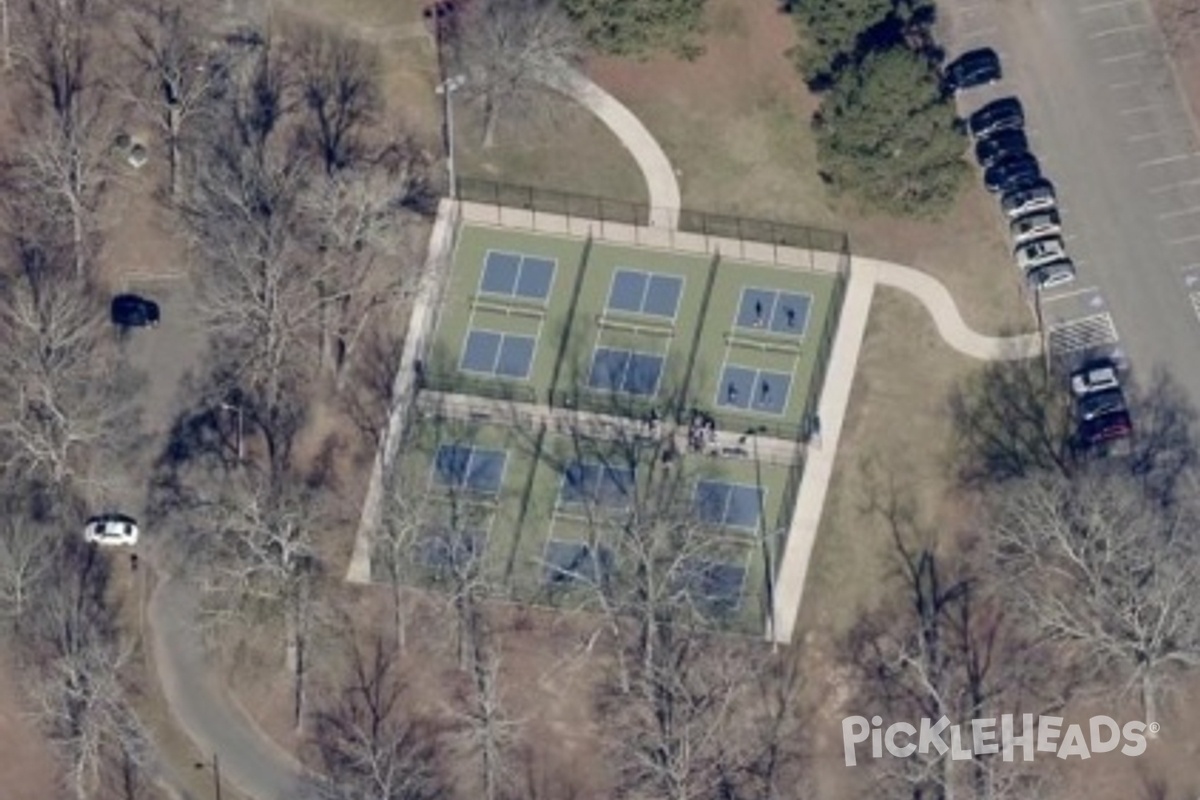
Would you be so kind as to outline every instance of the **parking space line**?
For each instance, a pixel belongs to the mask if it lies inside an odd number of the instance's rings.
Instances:
[[[1161,137],[1166,135],[1167,131],[1154,131],[1156,132],[1151,132],[1135,134],[1127,137],[1127,141],[1132,143]]]
[[[1066,291],[1049,296],[1043,294],[1041,301],[1043,306],[1050,303],[1076,298],[1085,294],[1101,292],[1098,286],[1091,286],[1085,288]]]
[[[1137,167],[1142,168],[1154,166],[1158,166],[1182,161],[1192,157],[1193,153],[1182,153],[1158,158],[1139,163]]]
[[[1151,194],[1159,194],[1171,191],[1180,187],[1196,185],[1200,184],[1200,177],[1174,182],[1173,183],[1151,188],[1147,191]]]
[[[1140,86],[1142,82],[1141,80],[1130,80],[1128,81],[1123,81],[1109,84],[1109,88],[1112,90],[1118,90]]]
[[[1169,240],[1165,242],[1168,246],[1174,246],[1189,243],[1195,241],[1200,241],[1200,234],[1196,234]]]
[[[1157,104],[1152,104],[1150,105],[1140,106],[1126,109],[1122,109],[1119,113],[1123,115],[1132,115],[1140,113],[1144,113],[1157,110],[1161,108],[1161,106]]]
[[[1147,53],[1144,51],[1137,51],[1116,56],[1103,58],[1099,61],[1104,64],[1113,64],[1138,59],[1144,57]]]
[[[1106,0],[1106,1],[1093,4],[1080,6],[1080,12],[1086,14],[1127,5],[1130,0]]]
[[[1200,213],[1200,206],[1194,206],[1186,208],[1157,214],[1158,219],[1162,220],[1186,216]]]
[[[1141,30],[1147,27],[1144,23],[1137,23],[1136,24],[1128,25],[1110,29],[1091,34],[1087,37],[1091,40],[1094,40],[1117,34]]]

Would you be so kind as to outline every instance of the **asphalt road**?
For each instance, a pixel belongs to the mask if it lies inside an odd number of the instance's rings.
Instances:
[[[995,97],[1016,94],[1025,107],[1032,148],[1058,191],[1068,250],[1080,273],[1073,284],[1045,293],[1042,306],[1052,348],[1062,357],[1079,359],[1093,352],[1110,352],[1129,360],[1136,378],[1165,367],[1200,408],[1200,371],[1194,368],[1200,341],[1200,161],[1191,118],[1179,92],[1156,21],[1144,0],[943,0],[943,34],[950,55],[986,45],[999,51],[1006,76],[995,86],[964,92],[959,104],[964,114]]]
[[[168,580],[157,587],[147,609],[159,677],[165,697],[176,720],[197,746],[209,757],[215,754],[219,757],[221,778],[256,800],[289,800],[296,797],[302,780],[302,769],[290,757],[267,740],[240,711],[231,705],[222,688],[215,684],[193,623],[194,599],[180,581]]]

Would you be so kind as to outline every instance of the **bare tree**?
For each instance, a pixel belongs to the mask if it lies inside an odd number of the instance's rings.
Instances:
[[[1044,475],[1015,485],[1000,497],[994,523],[997,562],[1008,577],[1020,608],[1039,630],[1061,646],[1062,657],[1070,657],[1092,681],[1107,688],[1136,691],[1140,696],[1148,723],[1157,720],[1159,699],[1181,673],[1200,665],[1200,619],[1192,605],[1200,586],[1200,552],[1195,533],[1198,521],[1194,501],[1166,507],[1145,495],[1131,477],[1116,471],[1068,480]]]
[[[31,604],[40,601],[58,571],[62,540],[59,532],[22,514],[20,510],[9,507],[0,526],[0,614],[10,620],[15,637],[19,639],[23,632],[23,623],[31,612]]]
[[[503,698],[500,677],[501,658],[497,652],[490,649],[485,653],[479,654],[472,667],[470,686],[459,699],[457,715],[462,722],[461,735],[465,743],[479,758],[483,800],[497,800],[504,797],[512,779],[511,768],[511,748],[524,721],[512,717]]]
[[[439,767],[440,733],[432,724],[411,713],[408,688],[399,674],[397,645],[387,636],[372,634],[364,644],[349,635],[348,662],[333,701],[317,710],[310,740],[325,777],[316,788],[315,795],[323,800],[357,800],[368,797],[377,800],[434,800],[445,793]]]
[[[420,231],[424,223],[411,209],[416,199],[426,190],[428,164],[412,141],[398,141],[368,159],[361,155],[353,166],[344,166],[315,181],[301,199],[306,221],[302,231],[318,257],[310,280],[318,304],[319,352],[323,371],[331,375],[339,392],[345,387],[346,365],[354,359],[356,347],[376,319],[376,314],[395,306],[405,287],[416,280]]]
[[[463,90],[481,107],[484,120],[483,147],[491,147],[494,143],[497,124],[503,115],[520,116],[535,110],[546,89],[546,82],[578,62],[583,51],[576,28],[554,0],[486,0],[471,5],[462,24],[454,28],[458,32],[454,47],[456,65],[466,77],[467,82]]]
[[[75,545],[64,549],[58,565],[59,579],[48,584],[23,638],[23,654],[29,666],[30,692],[36,715],[65,766],[63,775],[67,788],[76,800],[113,796],[109,783],[117,773],[148,769],[146,734],[131,704],[125,677],[134,662],[132,650],[119,646],[114,618],[104,599],[107,582],[106,564],[91,549]]]
[[[135,103],[142,114],[159,128],[166,143],[170,170],[169,185],[170,196],[175,202],[181,200],[183,148],[186,132],[209,111],[223,65],[210,56],[203,45],[205,31],[194,6],[179,0],[140,0],[126,8],[133,38],[126,47],[130,60],[130,80],[125,95]]]
[[[894,719],[964,720],[995,717],[1029,703],[1051,712],[1061,707],[1070,688],[1071,672],[1055,663],[1042,638],[1030,635],[1007,614],[1004,595],[989,579],[989,571],[979,568],[969,544],[948,542],[922,521],[907,489],[889,476],[885,481],[872,472],[868,476],[870,509],[886,526],[892,540],[896,568],[893,600],[861,620],[846,642],[846,659],[857,675],[861,697]],[[1028,795],[1037,780],[1021,767],[982,755],[960,765],[947,754],[934,751],[875,765],[880,791],[893,798],[947,798],[964,796],[990,800]],[[1053,670],[1039,665],[1056,664]]]
[[[104,29],[100,6],[93,0],[66,0],[56,3],[35,2],[27,4],[23,18],[21,61],[27,85],[32,89],[35,102],[32,113],[21,118],[26,123],[16,160],[19,185],[49,202],[44,212],[67,221],[76,274],[82,276],[96,248],[99,225],[97,217],[110,182],[111,170],[106,155],[111,139],[104,91],[100,88],[95,57],[97,31]]]
[[[270,478],[245,469],[230,475],[219,489],[190,510],[207,524],[188,531],[192,541],[184,543],[185,550],[204,560],[193,568],[204,594],[203,607],[211,623],[219,626],[234,620],[280,625],[287,668],[293,679],[292,702],[293,722],[298,728],[304,720],[310,643],[317,609],[314,594],[320,566],[313,540],[313,529],[320,524],[314,499],[304,486],[274,484]]]
[[[0,436],[5,444],[7,464],[60,485],[72,479],[92,479],[91,459],[114,450],[131,429],[137,413],[129,399],[138,386],[128,371],[118,367],[114,353],[105,347],[103,312],[83,277],[33,260],[6,282],[0,295],[0,336],[7,344],[0,362]]]
[[[363,140],[365,130],[373,127],[378,122],[383,109],[382,92],[380,84],[381,69],[379,52],[367,43],[342,37],[323,29],[308,27],[299,31],[291,48],[306,114],[302,132],[303,140],[312,147],[328,176],[354,164],[372,149]]]

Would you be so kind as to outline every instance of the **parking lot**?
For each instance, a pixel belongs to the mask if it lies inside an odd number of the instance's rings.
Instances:
[[[1190,113],[1180,98],[1155,20],[1142,0],[1061,0],[1037,3],[1006,3],[999,0],[947,0],[942,6],[941,36],[950,57],[973,48],[993,47],[1000,55],[1005,75],[999,83],[961,93],[959,103],[962,116],[998,97],[1017,95],[1024,105],[1030,146],[1057,189],[1066,243],[1078,270],[1075,282],[1043,293],[1041,308],[1048,339],[1056,355],[1075,361],[1091,354],[1111,353],[1129,359],[1139,375],[1166,366],[1200,404],[1200,374],[1188,368],[1200,341],[1200,166]]]

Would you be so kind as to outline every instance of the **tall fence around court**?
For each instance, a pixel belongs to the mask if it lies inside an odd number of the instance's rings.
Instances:
[[[496,224],[545,232],[575,232],[582,228],[599,240],[706,253],[720,252],[725,257],[738,260],[753,260],[813,270],[839,270],[849,268],[839,259],[822,258],[821,254],[840,254],[849,251],[848,236],[843,232],[810,226],[688,209],[678,209],[678,229],[659,228],[650,223],[656,209],[644,204],[470,177],[460,177],[458,181],[458,200],[487,207]]]

